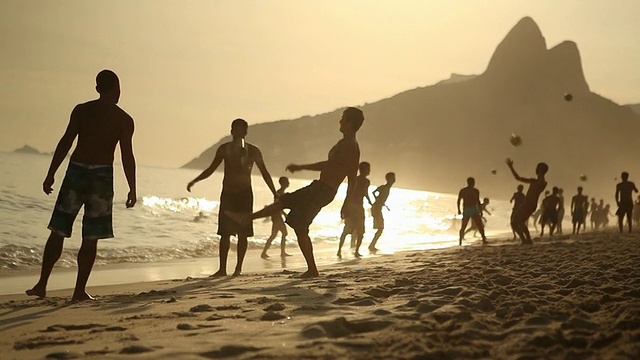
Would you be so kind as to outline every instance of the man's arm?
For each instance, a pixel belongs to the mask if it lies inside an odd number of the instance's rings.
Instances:
[[[256,157],[255,162],[258,167],[265,182],[271,191],[274,196],[274,200],[277,196],[277,195],[275,187],[270,174],[267,169],[265,164],[261,153],[259,149],[257,147],[255,148],[256,152]]]
[[[620,184],[616,185],[615,199],[616,203],[618,206],[620,205],[619,196],[621,192],[620,189]]]
[[[576,201],[575,197],[573,197],[571,203],[570,210],[572,215],[574,214]]]
[[[124,126],[120,141],[120,145],[123,168],[129,188],[129,192],[127,196],[126,207],[129,208],[134,206],[137,201],[136,184],[136,163],[133,151],[132,140],[134,129],[134,123],[132,118],[128,118]]]
[[[511,172],[515,179],[521,182],[526,183],[533,183],[536,179],[523,178],[517,173],[513,166],[513,162],[514,161],[509,158],[507,158],[505,162],[508,166]]]
[[[222,149],[226,145],[222,144],[217,150],[213,160],[209,167],[203,171],[203,172],[190,182],[189,182],[186,189],[190,192],[192,187],[198,182],[207,178],[213,174],[217,168],[222,162],[224,158],[224,153]]]
[[[52,186],[55,180],[55,174],[67,155],[73,144],[73,143],[79,132],[79,114],[78,105],[73,110],[70,116],[70,120],[65,132],[57,144],[52,160],[45,179],[43,182],[43,191],[48,195],[53,191]]]

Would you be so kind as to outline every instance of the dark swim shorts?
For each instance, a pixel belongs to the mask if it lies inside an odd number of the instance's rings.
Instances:
[[[93,166],[70,162],[58,195],[48,229],[64,237],[71,237],[73,224],[80,209],[84,206],[84,213],[82,223],[82,239],[93,240],[114,237],[112,224],[113,184],[113,167],[108,165]]]
[[[371,208],[371,214],[373,218],[373,228],[376,229],[384,229],[384,219],[381,206],[374,203],[374,204]]]
[[[357,204],[353,205],[347,206],[346,211],[344,222],[345,224],[344,233],[351,233],[355,232],[360,235],[363,235],[365,232],[365,214],[364,209],[362,205],[358,206]]]
[[[294,192],[285,194],[280,198],[283,208],[287,208],[291,210],[288,215],[286,223],[295,229],[296,228],[304,227],[308,228],[322,208],[331,202],[335,197],[337,189],[333,189],[324,183],[315,179],[311,184]]]
[[[625,202],[621,202],[619,205],[617,212],[616,210],[616,215],[620,217],[625,217],[623,216],[631,217],[633,210],[633,206],[634,206],[632,202],[631,203]]]
[[[232,192],[223,190],[220,197],[220,206],[218,216],[218,229],[217,234],[222,236],[241,235],[247,236],[249,237],[254,235],[252,223],[241,225],[227,216],[224,212],[229,211],[239,213],[253,213],[253,195],[251,187],[238,192]]]

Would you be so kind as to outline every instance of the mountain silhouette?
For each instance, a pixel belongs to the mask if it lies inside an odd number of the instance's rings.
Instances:
[[[589,196],[612,198],[616,179],[623,169],[640,177],[640,171],[633,147],[636,135],[640,129],[640,115],[591,91],[584,76],[578,47],[574,42],[566,41],[548,49],[544,37],[533,19],[528,17],[521,19],[497,47],[484,73],[477,76],[452,76],[452,80],[403,92],[392,97],[361,106],[366,118],[358,137],[361,149],[361,159],[372,164],[372,184],[383,183],[384,173],[396,171],[399,187],[454,193],[466,185],[466,177],[474,176],[483,196],[508,199],[517,186],[504,163],[506,157],[514,158],[516,170],[523,176],[533,178],[535,165],[542,160],[550,165],[548,177],[549,187],[558,186],[565,189],[565,197],[570,198],[580,184]],[[266,163],[273,176],[282,176],[286,164],[316,162],[325,158],[329,149],[340,137],[338,126],[342,108],[331,112],[297,119],[250,125],[247,140],[261,148]],[[209,165],[219,145],[231,139],[227,136],[182,167],[203,169]],[[508,140],[512,132],[522,136],[523,144],[515,148]],[[587,174],[588,182],[582,183],[579,177]],[[572,94],[572,101],[565,100],[565,94]],[[303,176],[314,176],[318,174],[308,173]]]

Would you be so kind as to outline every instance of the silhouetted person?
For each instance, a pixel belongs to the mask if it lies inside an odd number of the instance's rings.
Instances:
[[[624,218],[626,215],[629,234],[632,230],[632,223],[633,199],[632,192],[638,192],[638,190],[633,182],[628,181],[629,175],[627,172],[622,172],[621,177],[622,181],[616,185],[615,197],[618,208],[616,214],[618,217],[619,232],[623,233],[623,226]]]
[[[535,214],[537,213],[537,217],[534,217],[540,225],[541,225],[543,221],[543,216],[542,218],[543,212],[542,201],[540,201],[540,205],[537,212],[535,212],[533,213]],[[551,194],[552,193],[548,190],[546,190],[545,192],[544,190],[544,195],[542,198],[543,200]]]
[[[288,234],[285,222],[283,216],[285,215],[283,211],[275,214],[271,216],[272,227],[270,236],[266,241],[265,245],[261,254],[261,258],[269,258],[267,252],[271,245],[272,241],[276,238],[278,233],[282,233],[281,240],[281,257],[291,256],[286,253],[285,249],[286,245],[286,237]],[[279,180],[280,188],[276,192],[276,197],[278,198],[285,194],[286,189],[290,186],[289,179],[286,177],[280,177]]]
[[[526,225],[526,221],[536,210],[539,197],[546,187],[545,175],[548,170],[548,165],[542,162],[537,165],[536,170],[537,178],[524,178],[518,175],[513,166],[513,162],[511,159],[507,158],[505,162],[511,171],[515,179],[521,182],[529,184],[524,203],[516,212],[511,222],[512,229],[518,234],[523,244],[529,245],[533,243],[531,239],[529,231]]]
[[[581,225],[583,225],[585,220],[585,213],[587,212],[588,202],[588,197],[582,194],[583,190],[583,187],[577,187],[577,194],[572,197],[571,204],[571,210],[573,230],[573,234],[579,234]]]
[[[384,219],[382,211],[382,207],[386,207],[386,202],[390,193],[390,190],[392,186],[396,181],[395,173],[390,172],[385,175],[386,183],[373,191],[374,201],[373,205],[371,207],[371,212],[373,219],[373,228],[377,230],[368,248],[371,253],[377,251],[376,246],[377,242],[381,235],[384,229]]]
[[[357,202],[358,198],[355,192],[355,185],[360,155],[359,145],[356,139],[356,134],[365,120],[361,110],[350,106],[343,113],[340,122],[340,131],[344,135],[329,152],[327,160],[311,164],[300,165],[292,164],[287,166],[287,170],[293,172],[303,170],[320,171],[320,177],[309,185],[292,193],[287,193],[270,205],[253,214],[245,214],[234,212],[228,212],[228,215],[240,223],[250,222],[254,219],[269,216],[279,212],[284,208],[291,209],[285,222],[293,228],[297,236],[299,245],[309,269],[300,276],[304,278],[319,276],[313,252],[313,247],[309,234],[309,227],[320,210],[334,199],[338,188],[345,178],[348,178],[347,194],[341,210],[341,215],[352,202]]]
[[[601,224],[603,228],[606,228],[609,224],[609,216],[610,216],[614,215],[611,212],[611,208],[610,204],[606,204],[603,208],[602,212],[601,213]]]
[[[552,192],[549,196],[545,197],[542,202],[542,215],[541,232],[541,236],[544,236],[544,231],[545,225],[549,225],[549,236],[552,237],[554,232],[557,225],[558,217],[558,213],[560,205],[560,200],[558,196],[559,189],[556,187],[552,187]]]
[[[640,226],[640,197],[639,195],[634,205],[633,211],[632,215],[635,226]]]
[[[26,295],[45,297],[47,284],[53,267],[62,254],[64,237],[71,237],[73,223],[80,209],[84,206],[84,213],[82,225],[82,244],[78,253],[78,274],[72,301],[94,300],[86,291],[86,285],[96,257],[98,239],[114,238],[112,225],[113,187],[113,166],[115,147],[120,144],[123,167],[129,188],[125,207],[133,207],[136,202],[136,167],[132,144],[132,138],[134,131],[134,120],[117,105],[120,95],[120,86],[118,76],[110,70],[103,70],[96,76],[96,88],[100,98],[76,106],[72,111],[67,129],[57,145],[47,174],[43,184],[43,191],[48,195],[52,193],[55,174],[77,138],[77,144],[71,156],[67,170],[59,192],[48,228],[51,232],[45,246],[40,279],[32,289],[26,291]]]
[[[360,257],[359,249],[363,240],[365,229],[365,216],[363,202],[365,197],[371,206],[372,204],[368,194],[368,190],[370,185],[370,181],[367,177],[370,173],[370,164],[367,162],[361,162],[359,165],[359,175],[356,180],[354,195],[357,199],[346,206],[342,215],[344,219],[344,224],[343,231],[340,238],[337,256],[341,258],[341,250],[347,235],[351,235],[351,238],[356,240],[354,255]]]
[[[245,137],[248,132],[248,123],[242,119],[235,119],[231,125],[232,140],[219,146],[209,167],[187,185],[188,192],[198,182],[211,176],[224,160],[224,173],[218,218],[218,229],[217,233],[220,237],[219,253],[220,269],[211,276],[226,276],[227,260],[230,247],[230,237],[235,234],[238,240],[237,245],[237,263],[233,275],[241,275],[243,262],[248,247],[248,237],[254,236],[252,222],[241,226],[224,215],[224,211],[252,212],[253,196],[251,174],[254,164],[258,167],[265,182],[275,197],[276,191],[271,176],[268,171],[263,160],[262,154],[258,147],[245,142]]]
[[[591,201],[589,207],[589,215],[591,230],[595,230],[595,218],[597,218],[597,214],[598,208],[597,203],[595,198],[591,198]]]
[[[513,204],[512,212],[510,218],[512,222],[514,215],[519,208],[524,204],[525,197],[526,197],[524,193],[523,194],[524,186],[520,184],[520,185],[517,186],[517,191],[513,194],[511,200],[510,198],[510,203],[514,203]],[[513,235],[513,239],[515,240],[516,239],[516,235],[515,230],[512,229]]]
[[[603,223],[604,213],[604,201],[605,200],[601,199],[598,204],[595,211],[594,211],[592,216],[593,218],[592,220],[595,226],[595,229],[598,230]]]
[[[458,214],[463,216],[459,236],[459,244],[461,247],[467,225],[470,219],[472,219],[481,235],[483,244],[488,243],[484,231],[484,225],[481,218],[482,212],[482,206],[480,201],[479,190],[475,188],[475,179],[470,176],[467,180],[467,187],[461,189],[458,196],[457,205]],[[463,205],[463,211],[460,210],[460,205],[461,201]]]
[[[480,205],[481,210],[480,215],[483,226],[483,229],[486,228],[487,220],[485,216],[484,217],[485,212],[487,215],[492,216],[491,212],[487,209],[487,207],[490,203],[490,199],[485,197],[482,201]],[[470,227],[465,231],[464,235],[472,231],[474,232],[473,237],[477,236],[477,233],[479,230],[475,223],[476,222],[472,222]]]
[[[565,201],[562,188],[559,188],[558,191],[559,205],[558,214],[557,225],[556,230],[557,234],[562,235],[563,233],[562,223],[564,218],[565,212]]]
[[[585,210],[582,228],[583,232],[586,231],[587,219],[587,215],[592,211],[592,207],[595,208],[595,198],[592,198],[590,204],[587,200],[587,202],[585,206]],[[588,200],[589,196],[587,195],[585,195],[587,198]],[[593,207],[591,204],[592,202],[594,205]]]

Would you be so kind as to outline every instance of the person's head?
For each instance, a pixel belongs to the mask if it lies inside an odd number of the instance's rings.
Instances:
[[[517,191],[519,192],[523,192],[524,188],[524,186],[520,184],[520,185],[517,186]]]
[[[100,94],[100,98],[117,104],[119,100],[120,94],[120,86],[118,77],[113,71],[105,69],[99,72],[96,77],[96,91]]]
[[[596,199],[592,197],[591,200],[591,202],[595,203]]]
[[[393,172],[389,172],[385,175],[385,179],[388,184],[394,184],[396,181],[395,173]],[[639,197],[640,199],[640,196]]]
[[[358,167],[360,175],[368,176],[370,173],[370,163],[366,162],[361,162]]]
[[[583,187],[579,186],[577,189],[578,194],[582,194],[583,190]]]
[[[482,204],[484,205],[488,205],[490,201],[489,198],[485,198],[487,197],[483,198]]]
[[[278,179],[280,185],[282,188],[286,188],[290,185],[288,177],[283,177],[285,176],[281,177]]]
[[[548,191],[547,189],[544,193],[545,196],[548,196],[550,193],[549,189]]]
[[[604,200],[602,199],[600,199],[599,204],[602,205],[604,204]]]
[[[559,191],[559,188],[554,186],[552,189],[552,193],[553,195],[557,195]]]
[[[629,174],[626,172],[622,172],[621,174],[621,178],[623,181],[627,181],[629,177]]]
[[[468,179],[467,177],[467,185],[470,187],[474,187],[475,185],[475,179],[473,177],[469,177]]]
[[[247,134],[248,130],[248,123],[243,119],[238,118],[233,121],[231,125],[231,134],[234,139],[240,139],[244,138]]]
[[[342,117],[340,121],[340,131],[345,134],[355,134],[359,129],[362,125],[364,121],[364,116],[362,111],[354,107],[347,107],[343,112]]]
[[[563,189],[561,188],[558,189],[558,194],[562,195],[563,193]]]
[[[536,175],[540,176],[544,176],[548,171],[548,169],[549,169],[547,164],[543,162],[540,163],[539,162],[536,168]]]

